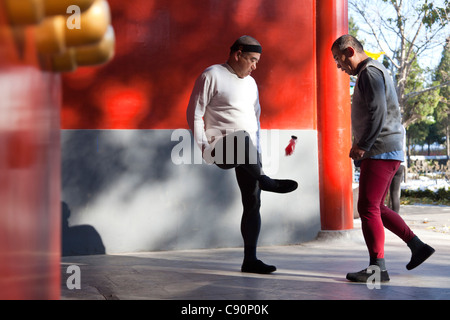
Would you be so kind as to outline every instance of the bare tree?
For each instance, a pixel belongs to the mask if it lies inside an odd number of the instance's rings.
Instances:
[[[424,87],[416,91],[406,93],[405,88],[414,63],[418,57],[423,57],[437,50],[441,51],[446,39],[450,35],[449,22],[450,11],[449,0],[434,1],[422,0],[349,0],[350,12],[362,18],[363,23],[358,24],[359,31],[366,33],[377,46],[374,50],[381,50],[385,52],[385,57],[390,61],[390,68],[393,73],[400,105],[403,115],[408,105],[408,100],[430,91],[450,84],[448,80],[435,85]],[[412,117],[403,121],[406,128],[420,117]]]

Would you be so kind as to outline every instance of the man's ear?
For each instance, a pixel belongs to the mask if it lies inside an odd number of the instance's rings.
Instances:
[[[236,61],[238,61],[240,56],[242,55],[242,51],[241,50],[237,50],[234,54],[234,57]]]
[[[346,51],[345,53],[347,57],[353,57],[355,55],[355,51],[352,47],[348,47],[347,49],[346,47]]]

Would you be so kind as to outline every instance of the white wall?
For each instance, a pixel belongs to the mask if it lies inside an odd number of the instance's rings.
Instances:
[[[66,255],[100,253],[102,244],[108,253],[199,248],[234,247],[243,246],[240,231],[240,219],[242,211],[239,189],[236,182],[234,170],[223,170],[213,165],[191,163],[178,165],[173,162],[174,156],[182,157],[179,148],[187,143],[194,148],[187,138],[173,139],[174,130],[62,130],[62,201],[66,203],[70,211],[69,228],[63,231],[63,241],[66,245]],[[320,228],[317,131],[312,130],[264,130],[262,134],[263,162],[266,173],[274,178],[289,178],[299,181],[299,189],[289,194],[262,193],[262,228],[260,236],[260,245],[272,245],[300,243],[315,238]],[[299,137],[293,156],[287,157],[283,153],[292,135]],[[90,237],[79,231],[83,228],[95,230],[99,236]],[[195,162],[194,153],[191,153],[191,162]]]

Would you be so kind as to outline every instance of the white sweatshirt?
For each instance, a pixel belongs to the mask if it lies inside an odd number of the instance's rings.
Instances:
[[[258,89],[255,80],[250,76],[243,78],[239,78],[227,63],[210,66],[204,71],[197,80],[192,92],[187,110],[187,119],[189,126],[193,133],[195,141],[201,150],[205,150],[203,155],[206,162],[211,163],[213,160],[208,157],[216,142],[221,137],[239,130],[245,130],[250,136],[254,144],[260,153],[259,135],[260,127],[259,119],[261,110],[260,109]]]

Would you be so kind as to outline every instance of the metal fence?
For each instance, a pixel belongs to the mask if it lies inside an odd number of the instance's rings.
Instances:
[[[408,178],[413,179],[417,179],[421,176],[426,176],[438,179],[450,180],[450,160],[444,159],[410,159],[407,171],[408,173]]]

